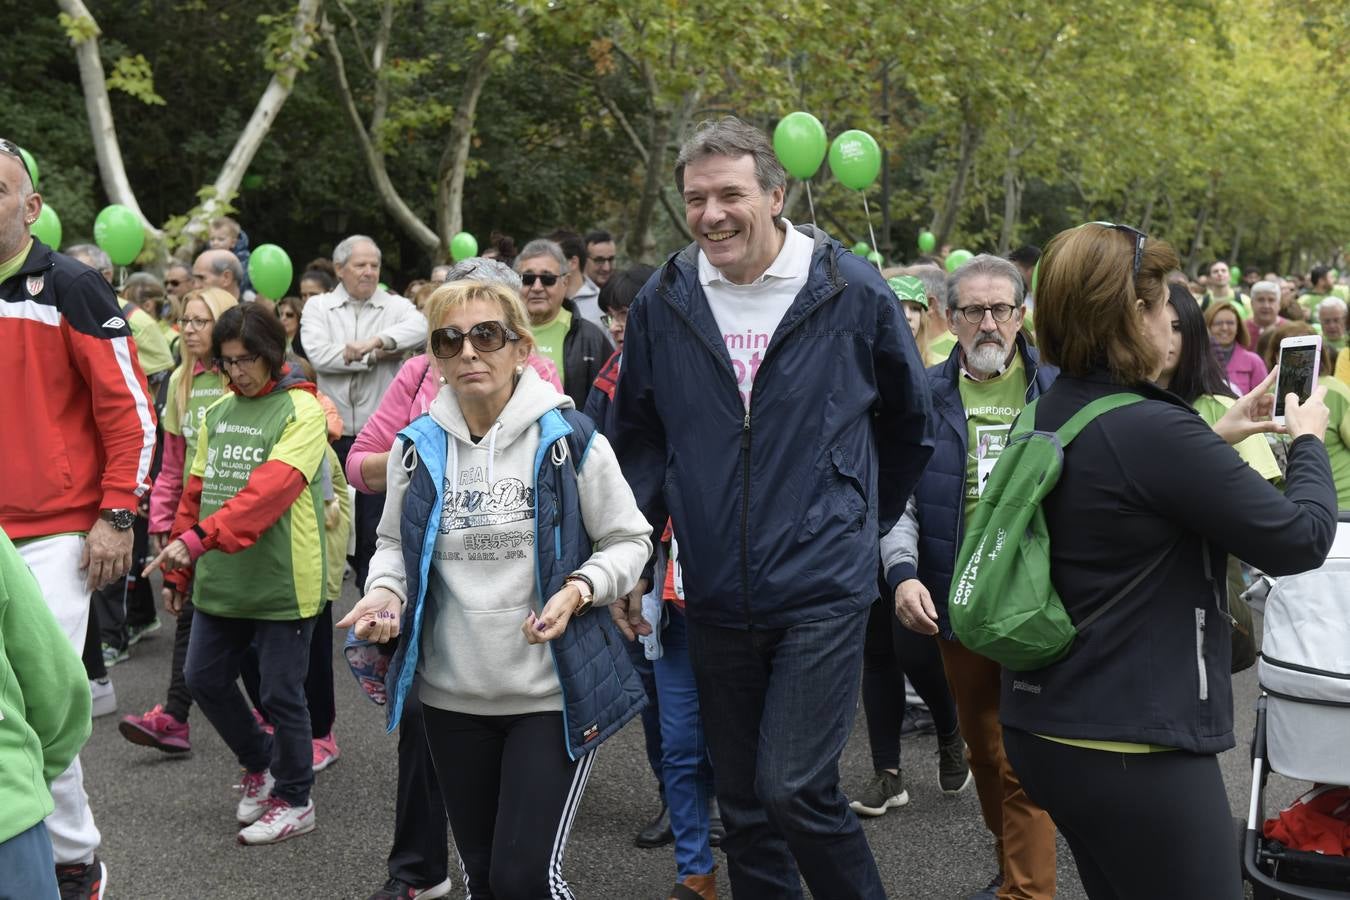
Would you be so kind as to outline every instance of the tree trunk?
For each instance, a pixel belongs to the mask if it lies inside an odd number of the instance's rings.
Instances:
[[[158,238],[162,236],[162,232],[149,222],[139,205],[126,173],[110,105],[105,75],[100,55],[98,37],[102,32],[82,0],[58,0],[58,6],[68,17],[82,23],[87,21],[93,32],[92,36],[82,40],[72,36],[71,41],[75,50],[98,167],[105,193],[112,202],[130,208],[141,220],[144,227]]]
[[[655,205],[659,202],[666,165],[667,151],[671,130],[670,113],[653,107],[648,142],[648,157],[642,190],[637,210],[626,240],[626,251],[631,261],[651,261],[655,246],[651,233],[651,221]]]
[[[1009,156],[1004,174],[1004,201],[1003,218],[997,254],[1005,258],[1010,251],[1020,216],[1024,184],[1017,174],[1016,157],[1010,147]]]
[[[345,62],[332,25],[325,17],[321,29],[329,54],[333,61],[340,95],[352,126],[378,197],[397,225],[425,252],[434,257],[441,243],[437,234],[421,220],[405,202],[390,179],[383,155],[372,139],[372,133],[377,133],[384,114],[382,95],[377,100],[375,112],[372,117],[372,128],[368,130],[356,106],[353,92],[346,73]],[[378,83],[378,70],[383,61],[383,48],[387,46],[389,13],[393,4],[387,3],[381,29],[380,42],[375,50],[373,67]]]
[[[1229,254],[1229,262],[1230,266],[1237,265],[1240,257],[1244,229],[1240,222],[1235,228],[1233,240]]]
[[[960,130],[959,157],[956,172],[948,189],[942,210],[935,217],[929,228],[934,234],[939,247],[946,242],[956,223],[964,196],[969,175],[974,162],[976,152],[982,140],[982,131],[970,123],[968,117],[963,117]]]
[[[205,238],[210,220],[234,197],[248,168],[280,111],[292,92],[294,84],[314,42],[320,0],[299,0],[293,21],[291,41],[274,73],[213,184],[214,194],[203,201],[182,232],[196,244]]]
[[[1150,228],[1156,201],[1156,195],[1151,193],[1150,194],[1141,218],[1139,227],[1141,231],[1148,232]]]
[[[437,222],[441,240],[433,256],[436,263],[443,263],[451,237],[463,230],[463,201],[465,174],[469,157],[477,103],[490,72],[489,58],[498,41],[497,36],[489,35],[475,54],[467,67],[468,76],[451,124],[450,137],[441,159],[437,193]]]

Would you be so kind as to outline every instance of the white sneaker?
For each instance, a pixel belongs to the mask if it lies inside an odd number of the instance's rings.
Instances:
[[[312,831],[315,827],[315,810],[313,800],[308,801],[303,807],[293,806],[280,798],[268,797],[266,811],[254,823],[242,829],[238,835],[238,842],[248,845],[273,844]]]
[[[117,708],[115,689],[107,677],[102,679],[89,681],[92,699],[91,717],[99,717],[113,714]]]
[[[251,825],[267,812],[270,793],[274,785],[274,779],[269,770],[258,773],[245,773],[237,787],[243,790],[243,795],[237,807],[236,818],[241,825]]]

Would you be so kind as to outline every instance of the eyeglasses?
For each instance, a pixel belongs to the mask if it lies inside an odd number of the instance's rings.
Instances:
[[[0,138],[0,151],[19,160],[29,178],[30,183],[34,181],[33,174],[29,168],[27,160],[17,145],[6,139]]]
[[[297,314],[293,311],[288,309],[285,309],[280,312],[279,317],[282,319],[292,319],[297,318]]]
[[[992,316],[996,323],[1007,323],[1011,318],[1018,307],[1008,304],[995,304],[990,306],[974,305],[962,307],[954,307],[954,312],[960,313],[969,324],[977,325],[983,322],[986,313]]]
[[[1133,237],[1135,242],[1132,274],[1138,276],[1141,267],[1144,244],[1147,236],[1141,231],[1130,226],[1103,221],[1096,221],[1091,223],[1122,232]]]
[[[164,283],[167,288],[176,288],[189,283],[189,279],[166,279]]]
[[[182,331],[206,329],[212,325],[212,320],[204,318],[184,318],[177,319],[177,323]]]
[[[540,281],[546,287],[553,287],[562,276],[556,274],[548,273],[535,274],[531,273],[521,274],[521,279],[524,286],[528,288],[533,286],[536,280]]]
[[[603,257],[599,256],[592,256],[588,258],[598,267],[612,266],[614,264],[616,257],[614,256]]]
[[[226,357],[217,357],[215,360],[217,367],[222,370],[228,370],[232,368],[243,369],[253,364],[260,358],[260,354],[250,354],[248,355],[232,358]]]
[[[520,340],[520,336],[500,322],[494,321],[485,321],[470,328],[467,333],[453,327],[442,328],[432,332],[430,336],[430,341],[433,355],[441,359],[449,359],[457,357],[463,350],[464,341],[466,337],[478,352],[491,352],[501,349],[507,342]]]
[[[628,317],[628,309],[619,309],[610,313],[602,314],[600,318],[603,325],[607,327],[616,324],[625,324]]]

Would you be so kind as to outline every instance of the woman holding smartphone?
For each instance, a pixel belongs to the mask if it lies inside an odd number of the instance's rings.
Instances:
[[[1004,672],[1001,713],[1006,751],[1029,797],[1049,813],[1071,847],[1086,893],[1092,898],[1201,897],[1234,900],[1243,896],[1229,806],[1216,756],[1234,745],[1225,569],[1229,552],[1276,576],[1305,571],[1323,563],[1337,529],[1335,491],[1322,435],[1328,420],[1321,387],[1305,402],[1286,400],[1286,427],[1293,437],[1284,495],[1240,459],[1215,431],[1239,437],[1269,428],[1238,407],[1212,430],[1182,399],[1156,386],[1172,340],[1166,274],[1178,265],[1172,248],[1126,226],[1093,223],[1061,233],[1050,243],[1042,261],[1037,296],[1037,331],[1044,360],[1061,368],[1061,376],[1040,400],[1036,427],[1054,430],[1095,399],[1125,391],[1143,399],[1094,419],[1065,452],[1060,480],[1043,505],[1050,538],[1050,576],[1071,618],[1077,623],[1119,595],[1121,599],[1080,634],[1064,659],[1036,671]]]
[[[489,282],[455,282],[440,286],[427,303],[439,314],[429,322],[428,342],[442,385],[428,413],[401,430],[386,467],[387,497],[364,597],[338,626],[354,626],[357,637],[383,643],[404,631],[386,675],[388,728],[396,727],[416,679],[427,737],[469,894],[502,897],[571,896],[561,870],[567,837],[599,744],[639,712],[646,698],[608,611],[593,611],[633,588],[651,551],[650,531],[604,437],[526,363],[532,346],[526,309],[515,290]]]

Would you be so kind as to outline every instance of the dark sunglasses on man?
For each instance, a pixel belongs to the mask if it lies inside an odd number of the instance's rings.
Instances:
[[[527,273],[521,275],[522,284],[527,288],[532,287],[537,279],[546,287],[553,287],[562,276],[550,273]]]
[[[433,331],[430,336],[431,348],[434,356],[441,359],[449,359],[457,357],[462,352],[466,336],[477,352],[491,352],[501,349],[509,341],[519,341],[520,337],[503,323],[496,321],[485,321],[471,327],[467,333],[453,327],[447,327]]]

